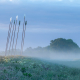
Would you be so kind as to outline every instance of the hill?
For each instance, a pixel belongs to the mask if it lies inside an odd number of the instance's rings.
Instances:
[[[78,45],[74,42],[73,41],[72,39],[68,39],[58,38],[59,39],[51,40],[49,48],[52,50],[63,51],[68,51],[66,52],[71,51],[77,52],[80,51],[80,49]]]

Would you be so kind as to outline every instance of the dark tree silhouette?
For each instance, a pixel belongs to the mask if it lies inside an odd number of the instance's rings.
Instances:
[[[59,39],[51,40],[50,44],[50,48],[56,50],[61,51],[65,51],[78,50],[79,48],[79,47],[75,42],[74,43],[72,39],[66,39],[68,40],[61,38],[57,38]]]

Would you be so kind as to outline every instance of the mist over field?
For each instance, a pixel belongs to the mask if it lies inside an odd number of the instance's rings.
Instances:
[[[31,50],[26,50],[21,54],[23,55],[20,55],[21,51],[19,50],[15,51],[17,52],[14,51],[9,53],[10,52],[7,52],[7,56],[13,56],[14,58],[14,53],[16,54],[15,57],[18,56],[22,56],[27,58],[31,57],[29,58],[35,58],[45,61],[54,63],[64,65],[70,67],[76,68],[80,68],[80,63],[79,65],[80,61],[80,53],[68,52],[69,53],[65,52],[61,53],[63,52],[56,52],[47,50],[43,51],[42,51],[38,49],[38,50],[33,51]],[[0,56],[4,56],[6,54],[4,52],[0,52]]]
[[[13,55],[17,56],[15,55],[20,55],[28,57],[34,57],[43,59],[48,60],[57,60],[68,61],[72,61],[79,60],[80,58],[80,49],[78,45],[71,39],[68,39],[58,38],[54,40],[52,40],[50,41],[50,45],[46,46],[47,47],[43,47],[37,46],[39,47],[35,48],[30,47],[26,49],[21,53],[21,50],[19,49],[15,50],[14,48],[14,50],[10,50],[10,53],[8,50],[6,54],[8,56]],[[5,55],[5,52],[4,51],[0,53],[0,55]]]
[[[79,60],[80,58],[80,53],[68,52],[57,52],[46,50],[47,51],[43,51],[37,50],[39,51],[33,51],[35,52],[28,50],[30,51],[24,51],[22,54],[22,56],[30,57],[41,58],[39,59],[50,60],[54,60],[67,61],[72,61]],[[10,52],[7,51],[7,56],[9,56],[14,55],[12,56],[16,55],[14,56],[20,55],[21,51],[19,49],[18,51],[14,52],[16,51]],[[0,56],[5,56],[5,52],[3,51],[4,52],[0,52]]]
[[[40,58],[48,60],[56,60],[69,61],[74,61],[80,59],[80,54],[76,54],[68,53],[69,54],[65,53],[59,53],[53,52],[49,53],[45,52],[46,53],[42,54],[38,52],[39,53],[30,53],[32,54],[27,53],[27,55],[25,52],[24,56],[27,56]]]

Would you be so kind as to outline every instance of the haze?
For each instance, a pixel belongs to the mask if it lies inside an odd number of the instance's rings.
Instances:
[[[24,42],[24,48],[23,46],[24,52],[26,48],[30,47],[35,48],[39,46],[44,47],[49,45],[51,40],[53,40],[57,38],[60,38],[71,39],[79,45],[80,48],[80,36],[79,38],[80,30],[80,1],[78,0],[77,1],[71,0],[16,0],[0,0],[0,51],[5,51],[6,47],[7,38],[8,34],[8,30],[11,16],[13,20],[15,20],[17,15],[18,15],[18,22],[20,19],[21,23],[20,30],[18,39],[17,48],[17,49],[21,49],[22,30],[22,26],[24,18],[23,19],[24,14],[26,15],[26,19],[28,23],[27,26],[26,30],[26,34]],[[38,53],[30,54],[27,53],[23,55],[34,57],[38,57],[47,59],[47,58],[52,60],[54,59],[67,60],[71,60],[80,59],[79,56],[79,54],[75,53],[76,54],[68,53],[70,54],[62,53],[54,53],[54,51],[50,53],[45,52],[44,54],[38,54],[39,52]],[[3,55],[2,53],[1,55]]]

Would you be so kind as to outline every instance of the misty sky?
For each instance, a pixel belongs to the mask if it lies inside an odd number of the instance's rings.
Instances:
[[[26,36],[24,42],[24,49],[29,48],[27,47],[31,47],[33,48],[39,46],[44,47],[50,44],[50,41],[55,39],[58,38],[72,39],[75,42],[80,46],[80,15],[80,0],[0,0],[0,51],[3,50],[5,50],[6,46],[8,31],[10,21],[10,17],[12,17],[13,20],[15,20],[17,15],[18,15],[18,22],[20,19],[21,23],[19,35],[17,46],[18,49],[21,49],[21,45],[22,31],[22,27],[24,14],[26,15],[26,19],[28,23],[27,25],[26,32]]]

